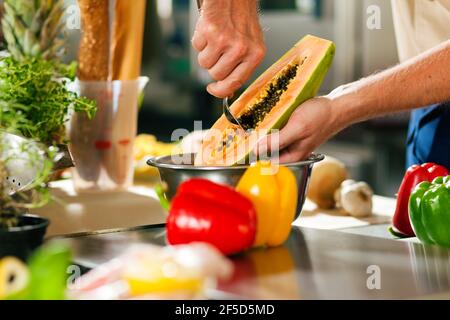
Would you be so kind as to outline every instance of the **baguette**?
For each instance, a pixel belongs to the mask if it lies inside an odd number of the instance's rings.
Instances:
[[[109,21],[109,0],[78,0],[78,4],[80,9],[82,28],[83,29],[80,44],[78,60],[78,78],[82,81],[104,81],[108,80],[109,68],[109,46],[110,42]],[[102,130],[109,111],[108,102],[99,98],[99,89],[88,84],[80,84],[80,93],[84,96],[97,100],[98,106],[97,114],[94,119],[90,119],[84,114],[75,113],[72,118],[71,122],[70,137],[70,150],[77,165],[75,178],[79,177],[84,181],[76,188],[81,190],[89,186],[95,188],[101,173],[101,151],[97,150],[95,143],[102,138]]]
[[[115,0],[114,10],[115,14],[112,30],[111,51],[111,72],[110,79],[123,81],[132,80],[136,80],[140,77],[145,16],[146,0]],[[119,96],[118,101],[119,107],[114,119],[112,135],[112,148],[104,154],[103,161],[103,165],[110,179],[120,186],[126,186],[133,174],[133,141],[137,131],[137,109],[138,93],[135,87],[138,84],[128,83],[123,83],[121,88],[122,92]]]
[[[109,20],[109,0],[78,0],[80,10],[83,33],[80,43],[79,54],[78,78],[83,81],[104,81],[108,80],[109,70],[110,39]],[[128,0],[128,2],[135,2]]]
[[[145,18],[146,0],[115,0],[115,16],[113,26],[111,49],[111,80],[136,80],[140,75]]]

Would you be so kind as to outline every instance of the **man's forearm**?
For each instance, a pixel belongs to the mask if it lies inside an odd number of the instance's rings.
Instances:
[[[333,92],[328,96],[332,102],[332,113],[338,126],[345,127],[351,124],[395,112],[418,108],[432,104],[450,100],[450,39],[444,43],[417,57],[390,69],[348,85]]]
[[[243,16],[241,15],[250,16],[257,16],[258,0],[198,0],[197,4],[203,12],[209,13],[226,14],[232,14],[230,19],[236,16]]]

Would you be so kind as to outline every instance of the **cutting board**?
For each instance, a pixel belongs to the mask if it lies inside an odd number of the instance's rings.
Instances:
[[[360,227],[377,224],[391,223],[393,215],[395,211],[396,201],[394,198],[388,198],[374,195],[373,200],[373,212],[372,216],[365,218],[355,218],[350,216],[341,210],[327,210],[318,208],[315,204],[307,199],[303,208],[302,214],[294,223],[294,225],[298,226],[318,229],[331,230],[343,229],[356,227]]]

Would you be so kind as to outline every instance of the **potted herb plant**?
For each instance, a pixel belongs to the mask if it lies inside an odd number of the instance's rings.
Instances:
[[[43,218],[28,214],[29,209],[40,207],[46,204],[50,198],[50,194],[46,184],[51,173],[56,150],[39,144],[32,140],[8,133],[0,130],[0,256],[13,255],[24,259],[37,247],[42,243],[49,221]]]
[[[64,64],[61,59],[63,51],[64,37],[61,31],[64,12],[64,0],[3,0],[4,10],[1,23],[6,50],[0,54],[0,257],[7,254],[25,258],[29,252],[42,242],[49,220],[27,214],[29,209],[38,207],[47,203],[50,198],[48,183],[55,168],[54,162],[58,147],[66,143],[65,126],[71,112],[84,112],[91,118],[96,110],[95,102],[78,95],[69,89],[69,85],[76,77],[76,63]]]

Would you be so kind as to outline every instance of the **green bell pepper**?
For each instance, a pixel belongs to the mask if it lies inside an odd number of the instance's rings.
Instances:
[[[450,176],[445,177],[437,177],[432,183],[428,182],[422,182],[416,187],[411,195],[409,202],[409,212],[410,220],[416,235],[422,242],[429,244],[434,244],[447,247],[450,247]]]

